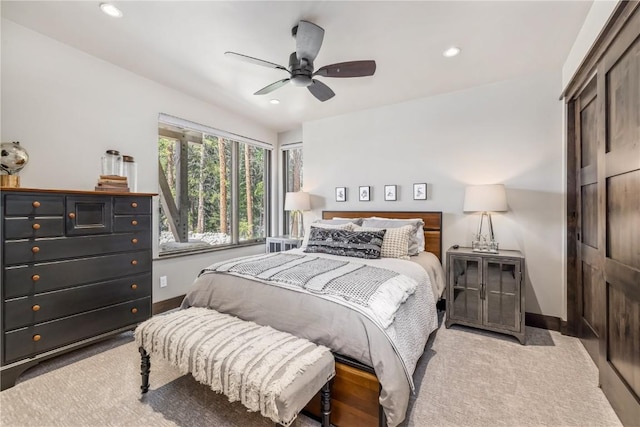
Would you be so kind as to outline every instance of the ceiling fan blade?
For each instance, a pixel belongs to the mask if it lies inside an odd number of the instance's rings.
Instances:
[[[307,86],[308,90],[319,100],[323,102],[328,100],[332,98],[335,94],[328,86],[321,82],[317,80],[313,79],[311,85]]]
[[[340,78],[355,77],[370,76],[374,74],[376,69],[376,62],[373,60],[364,60],[360,61],[353,61],[333,64],[322,67],[313,74],[325,77],[336,77]]]
[[[277,81],[265,87],[254,93],[254,95],[262,95],[267,94],[283,86],[289,82],[291,80],[288,78],[278,81]]]
[[[310,62],[313,62],[318,54],[323,41],[324,33],[324,29],[310,22],[301,20],[297,26],[296,41],[296,52],[298,60],[306,59]]]
[[[282,69],[283,70],[289,72],[286,67],[270,62],[245,55],[233,52],[225,52],[225,55],[242,61],[270,68]]]

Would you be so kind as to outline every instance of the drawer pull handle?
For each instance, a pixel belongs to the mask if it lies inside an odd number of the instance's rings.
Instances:
[[[38,305],[36,304],[32,306],[32,311],[36,312],[40,310],[41,307]]]
[[[139,205],[135,202],[132,202],[131,205],[132,208],[137,208],[138,206]]]
[[[42,204],[38,201],[34,201],[32,204],[33,207],[36,208],[40,207],[41,205]]]
[[[68,217],[71,219],[75,219],[76,215],[76,214],[72,212],[68,214]]]
[[[34,254],[39,252],[40,250],[40,248],[36,246],[34,246],[31,250]]]
[[[137,238],[134,238],[130,241],[134,244],[137,244],[138,243],[138,239]]]
[[[138,286],[137,287],[137,283],[136,285],[135,283],[131,285],[131,289],[134,290],[136,290]]]
[[[134,226],[138,225],[138,221],[137,220],[133,220],[132,219],[131,224]]]
[[[31,277],[33,281],[37,281],[40,280],[40,276],[37,274],[33,274],[35,275],[31,275],[33,276]]]
[[[136,260],[132,260],[131,263],[133,265],[137,265],[138,263],[138,261]]]
[[[131,309],[131,313],[136,314],[138,311],[138,309],[134,307],[134,308]]]
[[[41,335],[37,334],[35,336],[34,334],[32,338],[34,342],[38,342],[41,338]]]
[[[35,222],[32,226],[32,229],[37,230],[39,230],[41,228],[40,224],[36,223]]]

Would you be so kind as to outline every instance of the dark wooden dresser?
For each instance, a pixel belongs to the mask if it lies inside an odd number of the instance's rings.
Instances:
[[[151,236],[151,194],[133,193],[118,193],[2,188],[0,192],[2,218],[0,228],[2,244],[1,356],[0,378],[2,390],[13,386],[18,376],[26,369],[46,359],[133,328],[151,315],[152,269]]]

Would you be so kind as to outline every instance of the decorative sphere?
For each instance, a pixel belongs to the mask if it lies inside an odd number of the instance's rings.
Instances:
[[[18,142],[4,142],[0,144],[0,168],[10,175],[13,175],[20,171],[27,163],[29,158],[28,154],[24,148],[20,146]]]

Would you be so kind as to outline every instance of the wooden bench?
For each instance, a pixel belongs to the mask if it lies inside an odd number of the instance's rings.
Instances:
[[[149,390],[150,356],[160,357],[179,369],[183,374],[191,373],[196,380],[211,387],[216,392],[224,393],[231,402],[238,400],[251,411],[260,411],[262,415],[283,426],[289,426],[297,415],[320,389],[321,395],[321,418],[323,427],[329,427],[331,414],[330,391],[330,381],[335,375],[335,361],[329,349],[292,335],[205,308],[191,308],[166,314],[155,316],[139,325],[135,332],[135,338],[141,353],[142,394]]]

